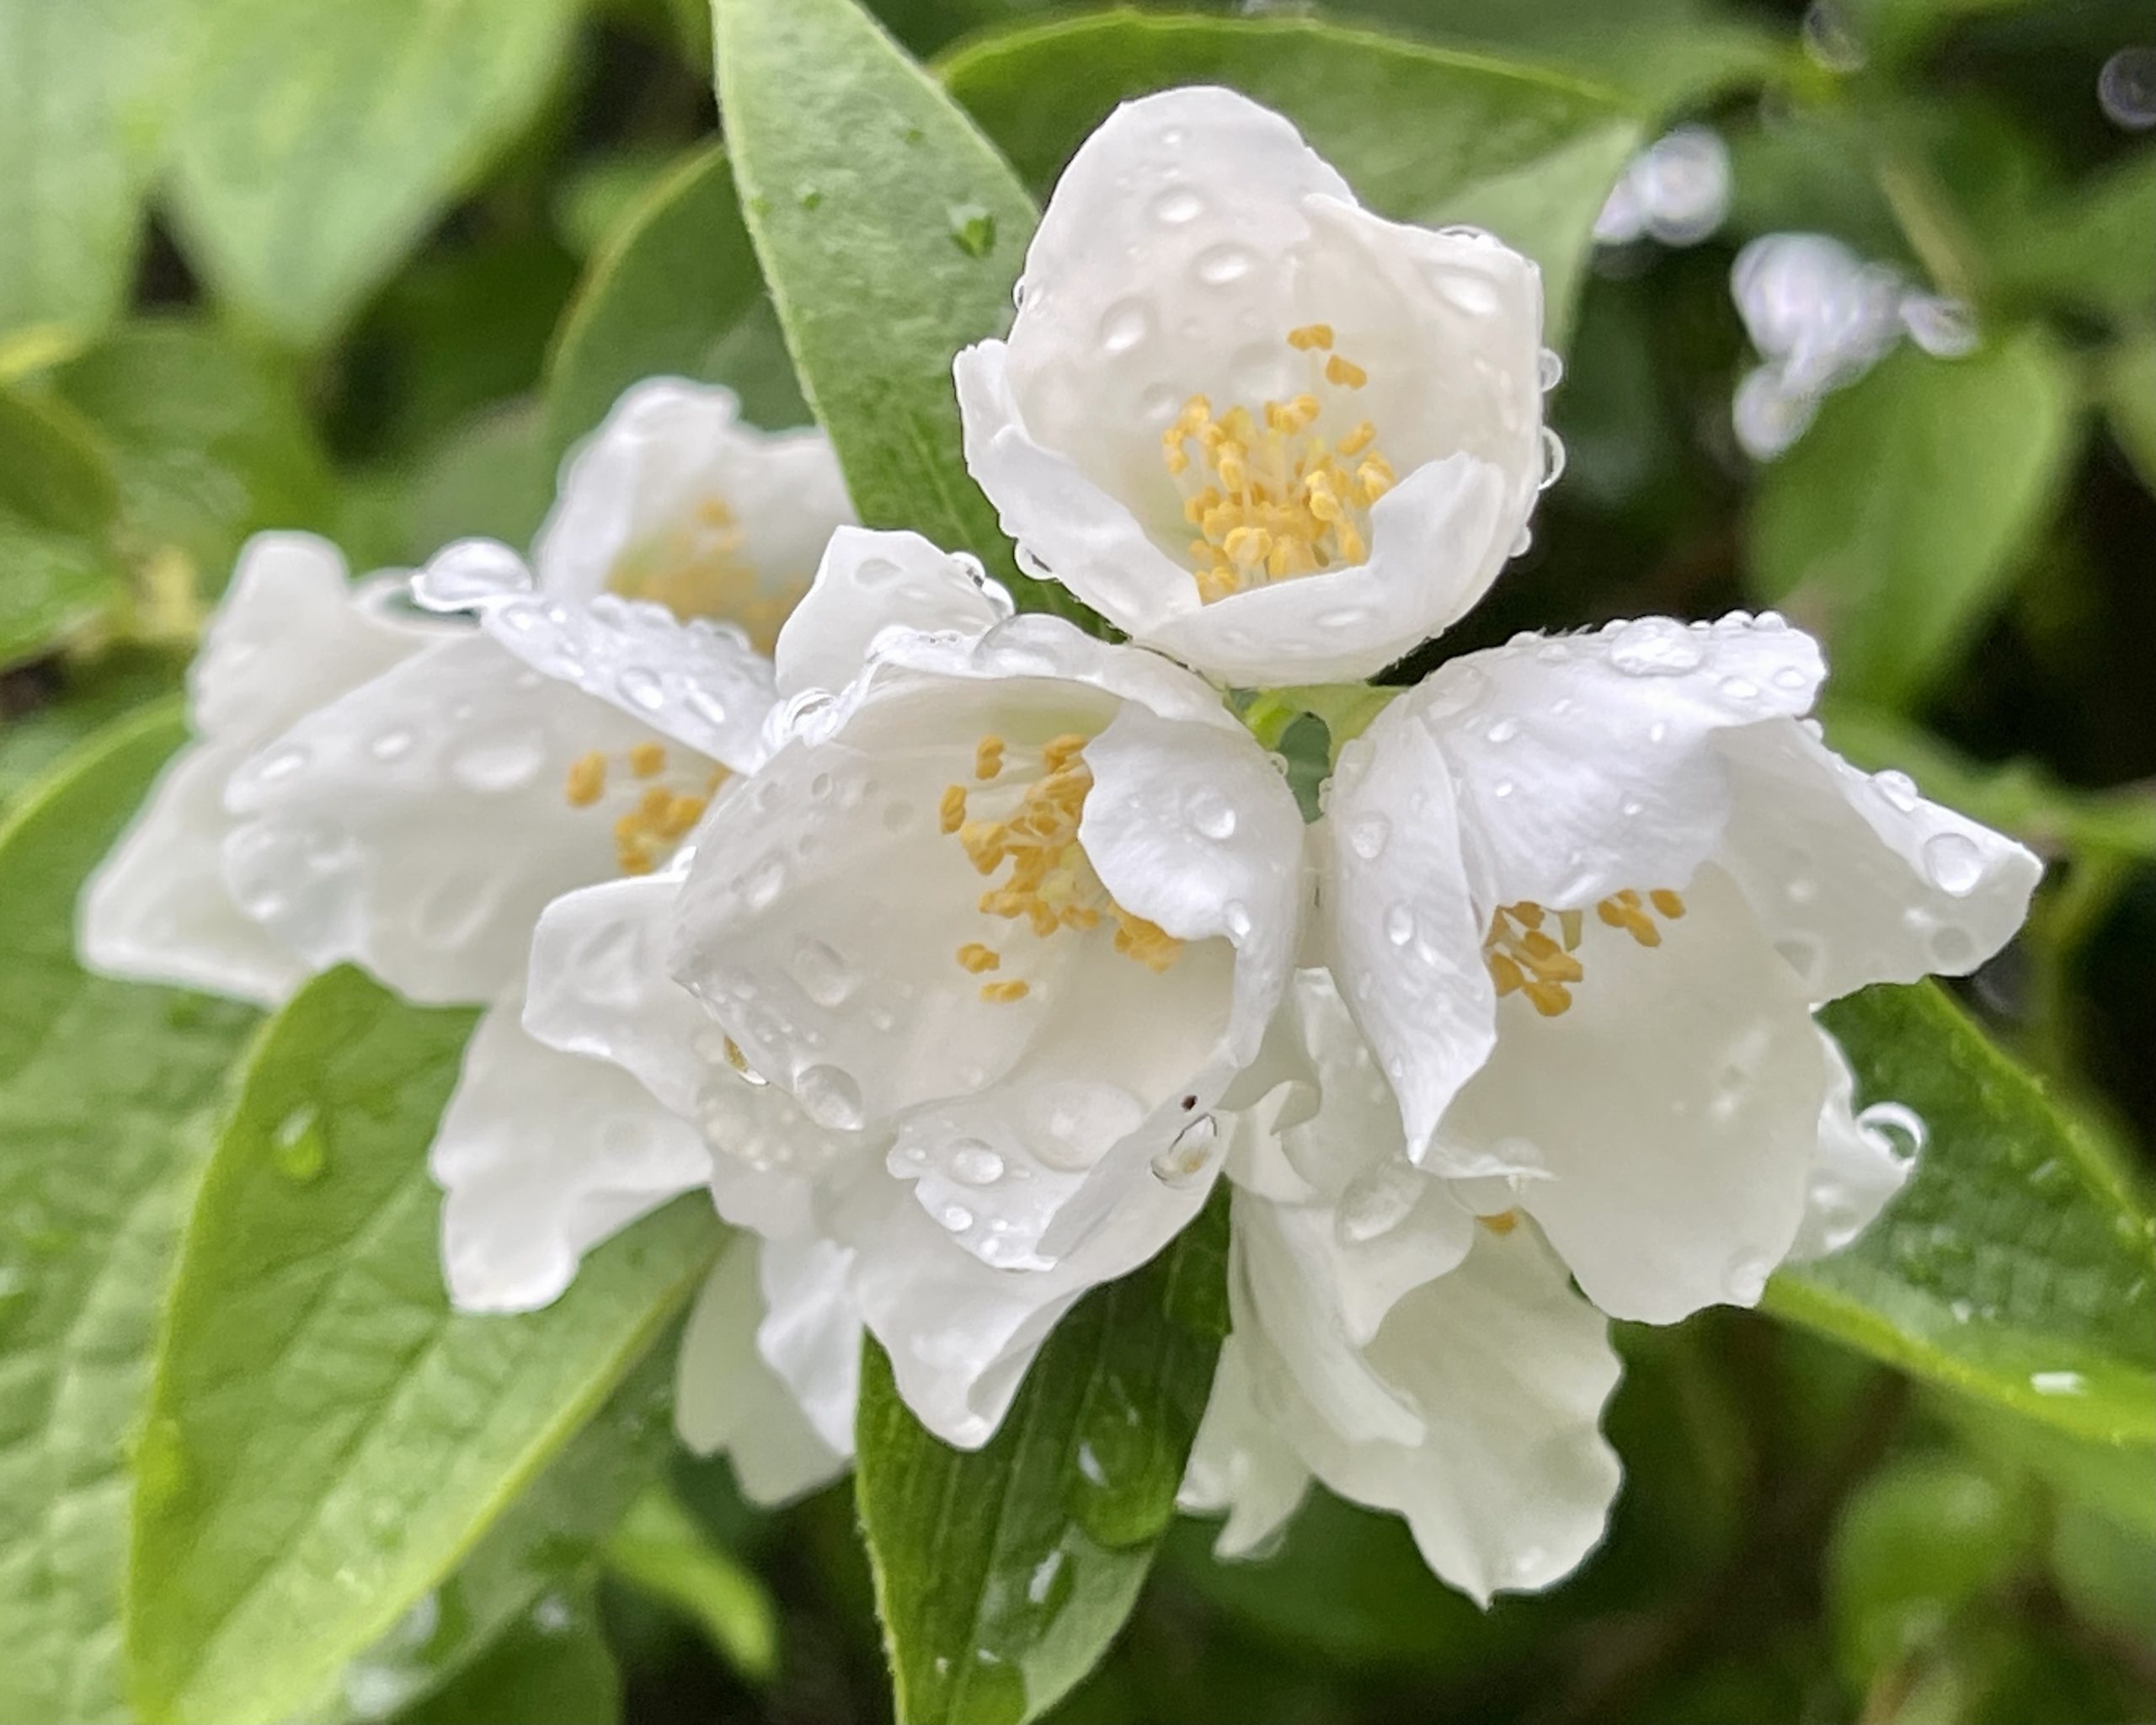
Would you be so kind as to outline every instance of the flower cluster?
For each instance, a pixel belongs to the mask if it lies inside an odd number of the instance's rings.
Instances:
[[[1381,220],[1276,115],[1224,90],[1184,89],[1118,109],[1071,161],[1033,243],[1014,327],[956,358],[969,463],[1029,568],[1095,606],[1123,639],[1027,615],[966,556],[853,525],[826,445],[744,430],[723,392],[658,382],[633,391],[574,464],[531,561],[480,541],[451,545],[413,579],[347,585],[333,552],[295,537],[251,547],[195,673],[195,735],[88,896],[83,946],[93,962],[274,1001],[315,968],[355,961],[415,1000],[488,1005],[434,1148],[450,1288],[467,1308],[516,1310],[557,1297],[584,1250],[667,1197],[702,1186],[741,1234],[702,1294],[685,1341],[678,1412],[690,1443],[730,1450],[751,1494],[778,1499],[829,1477],[849,1458],[862,1330],[878,1338],[918,1418],[952,1445],[985,1443],[1062,1314],[1157,1253],[1229,1183],[1232,1329],[1183,1492],[1190,1508],[1228,1512],[1223,1548],[1247,1549],[1291,1514],[1310,1479],[1405,1517],[1434,1571],[1476,1597],[1554,1582],[1596,1543],[1619,1477],[1598,1420],[1619,1373],[1606,1326],[1757,1300],[1775,1265],[1845,1244],[1901,1184],[1907,1164],[1853,1113],[1851,1073],[1813,1010],[1865,983],[1970,969],[2010,937],[2039,873],[2027,851],[1834,756],[1807,718],[1824,672],[1815,644],[1773,616],[1629,621],[1450,657],[1339,747],[1321,817],[1308,823],[1234,691],[1370,677],[1465,614],[1519,546],[1553,462],[1537,270],[1491,236]]]

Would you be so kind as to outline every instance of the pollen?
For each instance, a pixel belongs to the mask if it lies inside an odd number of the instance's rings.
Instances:
[[[1523,901],[1497,909],[1484,942],[1485,963],[1500,997],[1520,992],[1543,1017],[1559,1017],[1572,1005],[1572,990],[1584,980],[1584,967],[1577,955],[1585,934],[1585,914],[1578,910],[1549,911],[1534,901]],[[1650,948],[1660,946],[1663,933],[1655,917],[1671,921],[1683,918],[1687,907],[1677,892],[1657,889],[1646,895],[1627,889],[1599,900],[1593,908],[1598,920],[1605,926],[1627,933],[1639,945]]]
[[[1194,394],[1162,435],[1163,462],[1183,496],[1183,517],[1199,536],[1190,542],[1191,567],[1202,602],[1210,603],[1258,586],[1360,563],[1369,553],[1369,509],[1397,483],[1395,470],[1378,446],[1375,423],[1345,411],[1341,392],[1361,389],[1369,379],[1364,368],[1333,350],[1336,333],[1330,324],[1312,323],[1289,331],[1288,346],[1310,357],[1310,385],[1306,390],[1249,409],[1237,404],[1216,415],[1210,398]]]
[[[609,576],[609,590],[623,597],[659,604],[682,619],[702,618],[729,622],[743,628],[759,651],[769,655],[781,625],[808,585],[806,576],[789,581],[768,581],[745,554],[745,533],[731,507],[722,498],[707,494],[667,526],[622,553]]]
[[[1517,1210],[1508,1210],[1496,1214],[1478,1216],[1476,1220],[1481,1226],[1494,1236],[1502,1237],[1513,1232],[1519,1222]]]
[[[638,782],[632,801],[616,815],[612,824],[616,866],[624,875],[646,875],[658,868],[704,816],[712,794],[729,775],[726,767],[712,763],[702,781],[670,769],[667,750],[656,741],[644,740],[613,760],[595,749],[575,759],[567,769],[563,798],[572,809],[593,809],[606,799],[614,769],[619,766],[627,777]]]
[[[994,791],[953,784],[943,793],[940,810],[942,831],[956,838],[974,870],[991,882],[978,898],[977,909],[985,915],[1025,926],[1036,938],[1047,939],[1067,930],[1082,937],[1112,920],[1113,949],[1157,974],[1175,964],[1183,943],[1113,902],[1076,838],[1084,804],[1095,781],[1083,753],[1089,739],[1075,732],[1057,734],[1039,747],[1038,774],[1017,776]],[[967,942],[956,949],[956,963],[970,975],[983,975],[1002,969],[1005,954],[984,942]],[[978,777],[995,778],[1006,769],[1007,744],[993,734],[980,740],[974,756]],[[1021,979],[998,979],[980,985],[980,999],[997,1004],[1027,997],[1031,985]]]

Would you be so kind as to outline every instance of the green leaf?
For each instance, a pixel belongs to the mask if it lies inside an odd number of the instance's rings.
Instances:
[[[586,1589],[549,1596],[502,1634],[480,1658],[439,1691],[397,1715],[395,1725],[611,1725],[621,1717],[620,1677],[602,1632],[595,1605]]]
[[[521,547],[530,543],[554,499],[554,471],[541,443],[544,428],[542,407],[536,400],[508,403],[474,416],[424,451],[416,463],[407,503],[403,560],[417,563],[451,540],[470,536],[488,536]]]
[[[2149,489],[2156,493],[2156,333],[2145,333],[2117,346],[2106,359],[2102,374],[2101,393],[2110,429]]]
[[[1642,120],[1621,97],[1571,77],[1310,19],[1230,20],[1118,12],[1011,31],[962,51],[944,70],[947,85],[1006,152],[1030,185],[1044,191],[1086,136],[1122,100],[1177,85],[1218,83],[1241,91],[1289,117],[1370,206],[1395,219],[1433,226],[1465,222],[1485,227],[1535,259],[1544,271],[1552,344],[1567,326],[1594,224],[1616,176],[1643,140]]]
[[[1036,216],[1027,192],[993,147],[852,0],[715,0],[718,99],[749,228],[804,393],[834,444],[859,516],[869,526],[914,529],[947,549],[973,552],[1031,608],[1068,608],[1063,592],[1019,577],[993,510],[966,472],[950,364],[960,347],[1007,329],[1011,292]]]
[[[131,323],[52,373],[54,390],[93,428],[109,453],[117,480],[123,536],[137,565],[168,564],[175,584],[211,597],[221,590],[240,545],[254,531],[273,528],[330,528],[338,506],[328,463],[306,414],[295,370],[220,328],[177,318],[159,318]]]
[[[547,1311],[515,1317],[452,1313],[436,1260],[440,1199],[425,1171],[425,1150],[455,1079],[472,1013],[410,1007],[355,972],[339,969],[314,981],[270,1023],[248,1064],[185,1236],[152,1395],[130,1573],[130,1658],[136,1702],[151,1718],[241,1725],[296,1712],[451,1568],[611,1389],[694,1287],[719,1237],[707,1203],[686,1200],[591,1256],[570,1292]]]
[[[40,654],[111,610],[125,596],[125,582],[120,566],[99,542],[77,535],[56,532],[26,523],[9,512],[0,510],[0,667]]]
[[[0,335],[33,324],[53,325],[77,338],[92,333],[121,308],[133,275],[144,193],[152,170],[159,126],[161,52],[173,8],[158,0],[0,0]]]
[[[1171,1247],[1146,1267],[1088,1295],[1055,1327],[994,1439],[977,1452],[956,1451],[926,1434],[900,1400],[887,1357],[873,1342],[867,1345],[857,1424],[857,1493],[893,1675],[897,1715],[910,1725],[998,1725],[1037,1717],[1093,1667],[1131,1610],[1158,1542],[1173,1519],[1175,1498],[1225,1332],[1226,1206],[1221,1193]]]
[[[1751,589],[1761,601],[1782,605],[1827,640],[1839,696],[1897,708],[1913,702],[1951,666],[2002,600],[2057,498],[2077,435],[2074,389],[2062,356],[2038,332],[2030,329],[1960,360],[1938,360],[1905,346],[1854,386],[1829,397],[1806,435],[1761,474],[1747,535]]]
[[[712,1646],[737,1672],[754,1683],[768,1684],[777,1672],[778,1628],[775,1604],[758,1576],[734,1557],[662,1485],[654,1485],[638,1501],[606,1547],[606,1567],[612,1576],[680,1610],[700,1626]]]
[[[22,712],[10,711],[13,701],[0,706],[0,814],[49,766],[87,738],[137,706],[179,690],[183,666],[169,655],[137,649],[124,649],[93,660],[51,661],[34,672],[24,671],[11,678],[9,693],[30,703]]]
[[[64,532],[93,534],[109,526],[118,507],[116,483],[109,461],[92,430],[64,403],[0,386],[0,504],[39,526]]]
[[[1859,1101],[1895,1100],[1924,1121],[1929,1140],[1908,1187],[1851,1247],[1819,1262],[1785,1270],[1770,1283],[1767,1306],[1886,1362],[2069,1433],[2115,1445],[2156,1445],[2156,1221],[2093,1129],[2061,1108],[2036,1079],[1993,1045],[1935,985],[1871,988],[1828,1007],[1822,1017],[1844,1047],[1859,1076]]]
[[[158,768],[184,734],[177,709],[165,708],[110,732],[69,757],[23,798],[0,835],[0,1718],[88,1724],[122,1718],[119,1615],[131,1487],[125,1455],[147,1388],[156,1313],[223,1074],[253,1014],[183,993],[93,979],[77,967],[72,953],[74,901],[83,879],[113,841]]]
[[[190,258],[221,295],[286,339],[312,344],[330,334],[419,239],[443,205],[469,184],[545,98],[577,10],[576,0],[214,0],[195,5],[184,104],[173,120],[171,168],[173,216]]]
[[[770,430],[800,423],[808,417],[762,280],[723,152],[712,147],[683,161],[639,198],[595,257],[560,328],[547,371],[547,446],[557,457],[599,424],[622,391],[642,378],[665,374],[725,383],[741,397],[745,418]]]

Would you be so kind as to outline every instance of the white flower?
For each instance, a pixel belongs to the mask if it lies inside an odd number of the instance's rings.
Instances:
[[[1257,1549],[1294,1513],[1310,1475],[1350,1500],[1401,1514],[1433,1572],[1484,1604],[1496,1590],[1546,1588],[1570,1573],[1598,1541],[1619,1482],[1619,1462],[1597,1428],[1620,1371],[1602,1314],[1572,1289],[1565,1267],[1500,1182],[1451,1179],[1410,1162],[1391,1090],[1325,972],[1300,974],[1289,1012],[1305,1044],[1321,1102],[1310,1119],[1268,1105],[1241,1119],[1228,1169],[1235,1183],[1229,1289],[1233,1324],[1181,1496],[1186,1509],[1229,1513],[1218,1548],[1230,1557]],[[1805,1224],[1822,1250],[1854,1235],[1899,1184],[1905,1166],[1849,1114],[1849,1087],[1838,1049],[1821,1038],[1843,1077],[1821,1117],[1817,1186],[1830,1204]]]
[[[286,997],[306,975],[305,962],[234,903],[221,879],[222,844],[236,823],[224,806],[225,787],[235,771],[307,712],[387,670],[444,633],[442,625],[398,611],[402,581],[382,577],[353,588],[337,549],[312,535],[259,534],[246,546],[189,676],[189,717],[194,737],[168,766],[126,835],[91,878],[82,901],[78,944],[86,965],[109,974],[175,983],[272,1005]]]
[[[722,1213],[773,1238],[813,1235],[847,1252],[853,1305],[890,1352],[901,1391],[929,1428],[963,1445],[986,1441],[1053,1323],[1091,1285],[1129,1270],[1163,1247],[1199,1208],[1218,1165],[1211,1113],[1254,1056],[1284,986],[1300,927],[1302,825],[1280,774],[1206,685],[1150,653],[1101,644],[1052,617],[1010,617],[1001,593],[914,535],[839,533],[811,592],[780,637],[777,664],[787,705],[772,756],[717,802],[684,868],[568,895],[547,911],[534,948],[526,1027],[558,1049],[616,1060],[709,1142]],[[696,998],[669,980],[661,961],[670,927],[672,969]]]
[[[315,542],[265,538],[250,548],[193,676],[195,740],[176,761],[86,898],[83,946],[91,963],[276,1002],[311,971],[354,961],[413,1000],[489,1004],[431,1155],[446,1199],[444,1258],[453,1295],[466,1307],[520,1310],[558,1295],[583,1250],[662,1199],[710,1178],[702,1139],[619,1072],[547,1049],[520,1029],[523,977],[538,912],[567,889],[664,866],[728,774],[754,767],[776,687],[771,665],[747,640],[801,590],[818,545],[848,514],[829,447],[816,433],[767,438],[737,424],[728,393],[664,382],[637,387],[566,470],[561,498],[537,542],[537,580],[509,547],[482,541],[449,547],[414,584],[433,609],[477,611],[479,622],[398,611],[386,579],[348,590],[334,554]],[[607,1146],[595,1163],[581,1156],[585,1134]]]
[[[1847,1077],[1822,1050],[1812,1008],[1866,984],[1969,970],[1999,948],[2021,922],[2041,866],[2023,847],[1921,798],[1900,775],[1870,778],[1837,758],[1803,723],[1822,673],[1816,644],[1775,617],[1736,615],[1714,625],[1647,618],[1579,637],[1529,638],[1449,662],[1390,706],[1341,756],[1322,832],[1326,959],[1400,1099],[1410,1155],[1424,1167],[1454,1177],[1492,1177],[1542,1228],[1589,1298],[1611,1316],[1666,1322],[1711,1301],[1752,1303],[1798,1237],[1827,1099]]]
[[[1141,643],[1230,683],[1262,685],[1360,677],[1380,669],[1465,613],[1489,586],[1520,539],[1544,473],[1540,282],[1534,264],[1484,234],[1401,227],[1370,213],[1285,120],[1225,89],[1191,88],[1122,106],[1085,142],[1064,174],[1029,248],[1019,311],[1008,341],[985,341],[957,358],[969,465],[1025,555]]]

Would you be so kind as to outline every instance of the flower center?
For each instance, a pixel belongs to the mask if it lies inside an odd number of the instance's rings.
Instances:
[[[624,875],[651,873],[703,817],[712,793],[729,776],[728,768],[713,763],[699,782],[692,771],[670,770],[668,752],[662,744],[647,740],[616,757],[595,750],[572,761],[566,776],[563,797],[572,808],[591,809],[608,798],[611,780],[626,778],[620,788],[631,793],[627,808],[614,820],[616,865]]]
[[[1190,544],[1201,601],[1210,603],[1257,585],[1360,563],[1368,555],[1368,510],[1396,481],[1391,465],[1376,446],[1377,430],[1369,419],[1356,419],[1347,431],[1329,441],[1324,425],[1346,419],[1346,396],[1369,381],[1364,369],[1333,350],[1334,331],[1321,323],[1290,331],[1288,344],[1310,356],[1311,388],[1285,400],[1267,400],[1256,414],[1238,404],[1216,419],[1208,397],[1194,395],[1162,436],[1164,462],[1183,497],[1185,517],[1202,535]]]
[[[1002,777],[1007,744],[997,734],[983,735],[975,747],[975,787],[949,785],[941,800],[941,830],[957,838],[979,873],[1000,879],[978,900],[982,913],[1027,924],[1037,937],[1047,938],[1065,929],[1091,932],[1107,916],[1115,921],[1114,949],[1158,974],[1172,966],[1183,943],[1117,904],[1099,879],[1077,838],[1082,810],[1095,779],[1082,755],[1087,739],[1073,732],[1056,736],[1041,748],[1041,776],[985,790]],[[956,961],[971,975],[985,975],[1001,969],[1004,954],[984,943],[969,942],[957,949]],[[980,998],[995,1003],[1024,999],[1030,987],[1023,980],[994,980],[981,984]]]
[[[1559,1016],[1572,1005],[1572,990],[1583,980],[1584,969],[1577,954],[1583,936],[1585,913],[1576,909],[1550,912],[1534,901],[1524,901],[1497,909],[1484,943],[1485,963],[1500,997],[1520,991],[1545,1017]],[[1687,911],[1682,897],[1674,891],[1657,889],[1645,895],[1627,888],[1596,903],[1594,914],[1604,925],[1626,932],[1641,947],[1657,948],[1663,938],[1655,916],[1675,921]],[[1554,921],[1559,932],[1553,937],[1545,925]]]
[[[623,597],[661,604],[681,619],[702,618],[734,622],[746,633],[759,652],[770,654],[778,631],[807,585],[804,581],[779,590],[767,590],[753,565],[743,556],[744,532],[729,507],[718,498],[707,497],[686,516],[624,553],[610,574],[609,589]]]

